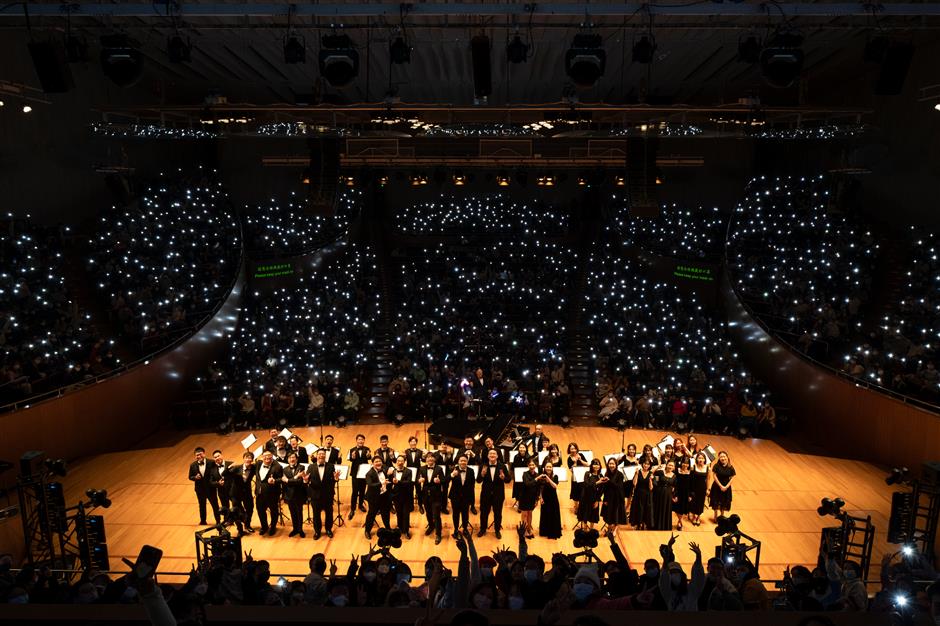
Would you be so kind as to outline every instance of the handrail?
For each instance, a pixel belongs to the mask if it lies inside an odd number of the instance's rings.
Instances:
[[[42,393],[9,403],[0,406],[0,414],[27,408],[34,404],[63,396],[73,391],[110,379],[128,371],[139,365],[147,365],[151,361],[163,354],[172,351],[187,341],[200,329],[213,319],[224,305],[239,279],[245,257],[244,237],[239,219],[239,237],[240,241],[238,262],[235,264],[236,270],[225,292],[225,297],[220,298],[211,311],[196,323],[184,329],[195,331],[184,335],[174,341],[146,355],[91,378],[60,386]]]
[[[728,282],[737,301],[745,310],[752,320],[760,326],[767,334],[772,336],[803,360],[857,386],[881,393],[901,402],[920,408],[940,416],[940,406],[928,402],[851,375],[828,364],[817,360],[803,352],[798,348],[778,335],[776,331],[763,321],[762,317],[754,311],[745,298],[738,294],[734,282],[731,278],[731,264],[728,256],[731,231],[739,211],[735,210],[729,220],[726,231],[724,251],[724,266],[729,278]]]

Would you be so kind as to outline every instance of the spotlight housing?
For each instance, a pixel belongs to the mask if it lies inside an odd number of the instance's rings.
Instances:
[[[592,87],[604,73],[606,66],[606,53],[602,46],[602,40],[601,35],[582,33],[575,36],[571,48],[566,52],[565,61],[565,67],[566,73],[576,86],[583,89]]]
[[[652,63],[657,47],[655,39],[651,33],[642,36],[634,44],[632,50],[632,59],[634,63],[647,64]]]
[[[48,472],[61,477],[65,477],[67,474],[67,469],[66,462],[62,459],[46,459],[43,463]]]
[[[529,49],[529,45],[523,42],[521,37],[518,33],[508,42],[506,50],[508,61],[513,64],[520,64],[526,62],[527,60]]]
[[[804,55],[801,47],[804,37],[795,33],[777,33],[767,44],[761,52],[759,58],[763,79],[771,86],[777,88],[786,88],[792,86],[797,80],[802,72],[804,61]]]
[[[402,36],[398,36],[390,45],[389,50],[390,56],[392,63],[399,65],[410,63],[412,49]]]
[[[91,489],[86,490],[86,495],[89,499],[91,506],[95,507],[108,508],[111,506],[112,502],[108,497],[107,490]]]
[[[100,61],[103,73],[115,84],[124,88],[132,86],[141,78],[143,71],[144,58],[140,52],[132,43],[126,35],[120,34],[102,36],[100,40],[102,49],[100,55]]]
[[[304,39],[295,35],[289,35],[284,41],[283,47],[284,61],[287,64],[304,64],[306,61],[306,49]]]
[[[839,517],[842,513],[841,509],[845,506],[845,501],[841,498],[831,499],[827,497],[821,500],[821,505],[817,508],[817,512],[820,517],[824,517],[828,515],[835,517]]]
[[[510,183],[510,177],[506,173],[496,174],[496,182],[497,186],[502,187],[508,187]]]
[[[753,35],[739,40],[738,47],[738,60],[745,63],[754,64],[758,63],[760,60],[762,46],[759,38]]]
[[[168,39],[167,44],[167,51],[169,59],[171,63],[189,63],[191,60],[192,45],[189,39],[184,40],[178,33]]]
[[[741,520],[737,514],[733,514],[729,516],[722,515],[718,517],[715,532],[716,535],[720,536],[737,533],[738,531],[738,526]]]
[[[346,87],[358,76],[359,66],[359,54],[355,49],[348,35],[324,35],[321,40],[322,48],[318,56],[320,74],[331,86],[339,88]]]
[[[378,547],[381,548],[398,548],[402,547],[401,532],[399,529],[383,528],[378,531],[377,539]]]

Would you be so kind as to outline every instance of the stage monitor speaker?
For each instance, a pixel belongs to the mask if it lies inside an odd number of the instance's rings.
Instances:
[[[874,87],[875,95],[891,96],[898,95],[902,92],[905,81],[914,53],[914,47],[912,43],[895,41],[889,44],[884,53],[884,59]]]
[[[335,212],[335,205],[340,173],[340,140],[335,138],[322,138],[309,140],[310,154],[308,204],[308,212],[313,215],[332,216]]]
[[[928,462],[924,462],[922,466],[922,482],[925,484],[940,488],[940,461],[930,461]]]
[[[46,93],[66,93],[74,87],[74,80],[69,66],[65,48],[62,42],[53,40],[45,41],[29,42],[28,47],[42,90]]]

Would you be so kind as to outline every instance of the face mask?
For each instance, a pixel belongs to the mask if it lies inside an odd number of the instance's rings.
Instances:
[[[508,600],[508,606],[510,610],[519,610],[523,609],[524,605],[524,598],[517,596],[510,596]]]
[[[489,597],[482,594],[478,594],[474,596],[473,601],[474,607],[479,610],[486,610],[490,608],[491,604]]]
[[[480,573],[483,578],[491,578],[493,575],[493,569],[488,567],[486,568],[482,568],[480,569]]]
[[[302,592],[293,592],[291,595],[292,600],[297,603],[299,603],[303,601],[304,595]]]
[[[524,574],[524,576],[527,582],[533,583],[539,579],[539,575],[537,570],[527,569]]]
[[[375,580],[378,574],[374,571],[371,571],[363,573],[363,577],[365,581],[370,582],[376,581]]]
[[[407,574],[399,574],[397,577],[397,582],[400,584],[410,584],[411,580],[411,576]]]
[[[672,587],[676,587],[680,586],[682,579],[682,575],[679,573],[670,573],[670,582]]]
[[[573,592],[578,600],[582,602],[592,595],[594,591],[594,586],[589,583],[576,583],[573,587]]]
[[[8,603],[13,604],[28,604],[28,595],[15,595],[17,596],[12,596],[8,598]]]
[[[384,575],[388,573],[389,571],[389,566],[385,565],[381,565],[377,567],[377,570],[379,574]]]
[[[201,596],[206,594],[208,590],[208,585],[204,583],[199,583],[194,588],[194,593]]]
[[[347,605],[348,601],[348,597],[343,595],[332,596],[332,602],[334,606],[343,607]]]
[[[650,568],[645,570],[645,573],[648,577],[653,578],[657,577],[659,573],[659,569],[657,568]]]
[[[136,589],[129,586],[123,593],[123,598],[126,600],[133,600],[137,597],[138,593]]]
[[[846,569],[844,572],[845,579],[851,581],[856,579],[857,575],[854,569]]]

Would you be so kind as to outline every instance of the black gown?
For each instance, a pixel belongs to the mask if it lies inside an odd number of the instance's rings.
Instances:
[[[527,467],[529,457],[523,457],[517,454],[512,463],[513,474],[515,474],[515,468],[523,468]],[[514,500],[518,501],[523,490],[523,482],[513,482],[512,496]]]
[[[707,494],[707,489],[708,471],[700,472],[693,467],[689,484],[689,503],[688,512],[695,515],[699,516],[703,513]]]
[[[595,507],[594,504],[601,501],[603,493],[603,485],[599,486],[596,484],[601,476],[590,474],[586,474],[582,484],[581,497],[578,502],[577,515],[578,522],[585,522],[598,523],[599,519],[600,507]]]
[[[723,484],[727,484],[736,473],[732,465],[724,466],[717,462],[712,469],[715,479],[712,484],[711,490],[709,496],[709,504],[712,509],[717,510],[728,511],[731,509],[732,497],[732,489],[730,485],[723,492],[718,485],[719,480]]]
[[[679,515],[686,515],[689,511],[690,488],[692,475],[691,473],[685,474],[676,471],[675,497],[678,498],[672,506],[672,510]]]
[[[625,505],[624,476],[620,470],[614,470],[612,473],[609,469],[604,475],[610,480],[604,486],[604,499],[602,516],[605,522],[609,525],[621,525],[626,524],[627,520]]]
[[[574,501],[580,501],[583,483],[578,483],[574,481],[572,468],[575,466],[571,457],[567,456],[567,466],[569,470],[569,475],[571,483],[570,499]],[[578,455],[581,459],[586,462],[586,458],[583,454],[579,452]]]
[[[660,472],[654,475],[652,495],[652,530],[670,530],[672,526],[672,500],[677,480],[675,472],[671,477],[667,477],[664,473]]]
[[[632,498],[633,496],[634,485],[632,480],[630,480],[625,482],[625,494],[626,498]],[[624,456],[621,461],[621,465],[625,468],[638,466],[639,464],[637,460],[630,461]]]
[[[539,523],[539,536],[549,538],[556,539],[560,538],[562,533],[560,507],[557,491],[545,482],[540,481],[541,487],[541,496],[542,500]],[[550,477],[552,481],[557,483],[557,476],[551,473]]]
[[[520,484],[518,501],[519,511],[534,511],[540,492],[540,482],[536,481],[538,474],[533,475],[528,471],[523,474],[523,480]]]
[[[652,469],[644,476],[642,468],[636,472],[637,481],[634,490],[630,514],[631,525],[639,529],[651,529],[652,523],[652,492],[649,484],[649,480],[652,475]]]

